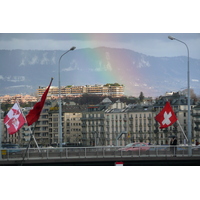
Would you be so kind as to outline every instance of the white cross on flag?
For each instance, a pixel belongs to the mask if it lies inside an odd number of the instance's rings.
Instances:
[[[17,103],[14,104],[14,105],[7,114],[4,119],[4,122],[7,128],[7,130],[9,134],[13,134],[17,132],[24,124],[26,121]]]
[[[160,126],[160,129],[164,128],[168,128],[166,127],[170,126],[177,121],[177,118],[172,108],[171,107],[169,102],[166,102],[166,104],[164,108],[162,109],[158,115],[156,115],[155,120],[159,122]]]

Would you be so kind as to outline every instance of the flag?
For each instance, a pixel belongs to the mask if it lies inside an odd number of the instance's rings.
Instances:
[[[42,111],[46,98],[47,95],[52,82],[53,78],[52,78],[50,83],[48,87],[43,94],[40,101],[35,104],[32,110],[30,110],[30,111],[26,117],[27,123],[29,127],[31,125],[39,119],[41,111]]]
[[[166,102],[165,106],[161,111],[155,118],[155,120],[159,122],[160,126],[160,129],[164,128],[168,128],[166,127],[170,126],[177,121],[177,118],[169,102]]]
[[[15,103],[4,118],[4,124],[6,125],[8,133],[12,135],[13,134],[17,132],[24,124],[26,121],[19,107],[18,103]]]

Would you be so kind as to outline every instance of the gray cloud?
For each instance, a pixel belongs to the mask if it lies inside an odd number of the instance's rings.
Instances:
[[[176,41],[172,41],[168,39],[168,35],[171,35],[176,38],[183,41],[188,45],[190,52],[191,57],[200,59],[200,34],[198,33],[134,33],[0,33],[0,49],[24,49],[53,50],[66,50],[75,45],[77,49],[86,48],[93,48],[101,46],[104,46],[116,48],[124,48],[129,49],[152,56],[164,56],[162,57],[181,56],[179,55],[186,56],[187,54],[186,49],[181,43]]]

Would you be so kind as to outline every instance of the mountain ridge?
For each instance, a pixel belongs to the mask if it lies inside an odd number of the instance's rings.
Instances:
[[[125,85],[125,95],[139,96],[139,94],[142,90],[145,96],[159,96],[168,91],[177,91],[187,87],[187,56],[169,57],[158,57],[150,56],[127,49],[122,49],[103,47],[98,47],[93,49],[94,48],[77,49],[66,54],[62,59],[60,63],[61,85],[88,85],[112,83],[116,82]],[[35,92],[39,86],[48,86],[51,77],[55,77],[52,85],[57,86],[58,84],[58,61],[60,57],[65,51],[59,50],[0,50],[0,95],[11,94],[31,94]],[[200,94],[199,84],[200,70],[200,60],[196,59],[190,58],[190,71],[191,86],[197,94]]]

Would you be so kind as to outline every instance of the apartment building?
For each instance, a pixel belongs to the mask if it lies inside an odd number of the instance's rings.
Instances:
[[[63,143],[71,143],[82,144],[82,124],[80,118],[81,120],[82,115],[82,111],[86,109],[86,106],[72,105],[66,105],[62,106],[62,138]],[[58,118],[59,112],[58,106],[54,106],[56,107],[51,107],[49,111],[49,130],[50,140],[49,144],[58,144],[59,140],[58,125]]]
[[[115,86],[109,85],[108,88],[108,93],[110,96],[115,98],[120,97],[124,95],[124,87],[122,86]]]
[[[193,144],[196,140],[199,142],[200,142],[200,104],[196,105],[194,108],[193,106],[192,113],[192,125],[193,129],[192,134],[192,140]]]
[[[150,143],[149,142],[151,141],[152,131],[152,106],[130,105],[126,105],[123,103],[119,101],[117,101],[109,108],[105,111],[105,131],[107,138],[108,144],[106,145],[118,145],[123,146],[133,142],[139,142],[141,141]],[[117,142],[117,138],[121,133],[123,133],[121,137]]]
[[[176,135],[178,139],[178,144],[184,143],[185,136],[182,131],[182,129],[187,136],[187,107],[187,99],[184,95],[175,94],[158,98],[155,103],[150,105],[146,104],[134,105],[133,104],[127,105],[121,101],[112,102],[109,98],[105,98],[102,102],[97,105],[84,106],[74,105],[63,105],[62,110],[62,125],[63,129],[62,131],[63,143],[70,143],[81,144],[91,146],[99,146],[116,145],[117,143],[116,138],[122,133],[123,133],[118,141],[118,145],[125,145],[132,142],[141,142],[141,141],[153,144],[169,144],[169,136]],[[46,101],[42,112],[34,132],[36,140],[39,146],[48,146],[52,144],[58,144],[58,105],[56,100],[52,101]],[[154,118],[163,108],[167,100],[169,101],[178,119],[179,123],[176,122],[171,126],[165,129],[160,129],[158,124]],[[26,145],[30,139],[30,130],[26,125],[17,133],[13,135],[8,135],[4,125],[4,133],[2,137],[2,142],[7,142],[16,143],[22,145]],[[195,105],[194,101],[191,99],[192,141],[194,144],[195,140],[200,140],[200,105]],[[26,115],[31,108],[24,108],[24,114]],[[35,146],[34,140],[30,145]]]
[[[5,103],[8,102],[11,104],[14,104],[16,101],[24,103],[31,102],[37,102],[37,98],[33,96],[29,95],[24,95],[18,94],[13,96],[7,95],[5,95],[0,97],[0,101]]]
[[[82,130],[83,137],[85,144],[90,145],[116,145],[116,144],[124,146],[125,145],[132,142],[137,142],[141,141],[146,142],[150,142],[154,136],[152,135],[153,129],[153,111],[152,106],[143,106],[127,105],[119,100],[114,103],[107,99],[104,99],[99,105],[93,106],[88,107],[87,111],[83,111],[82,125],[83,129]],[[125,133],[121,137],[117,143],[117,138],[121,133]]]
[[[125,123],[128,123],[127,128],[128,137],[127,138],[126,144],[132,142],[138,142],[140,141],[148,143],[154,143],[154,140],[155,136],[153,132],[153,124],[154,120],[153,116],[154,114],[152,105],[130,105],[126,108],[125,112],[127,109],[127,122]]]
[[[108,144],[107,137],[105,131],[105,111],[108,107],[112,105],[112,102],[109,100],[111,99],[105,98],[99,105],[89,106],[88,106],[87,110],[83,111],[81,120],[82,122],[82,140],[84,145],[94,146],[98,145],[103,146]]]
[[[118,142],[118,145],[125,145],[132,142],[141,142],[141,141],[153,144],[169,144],[169,136],[176,135],[178,139],[179,144],[184,144],[185,135],[187,135],[187,98],[183,95],[175,94],[171,96],[162,97],[155,102],[155,104],[149,105],[124,105],[123,103],[119,102],[112,103],[108,101],[92,107],[88,107],[88,111],[83,113],[82,123],[83,129],[83,135],[85,144],[91,145],[98,144],[105,145],[109,145],[116,144],[116,138],[122,133],[124,133]],[[157,114],[162,110],[165,105],[166,101],[170,101],[171,106],[175,112],[179,122],[180,123],[176,122],[171,126],[165,129],[160,129],[158,122],[154,119]],[[198,119],[200,115],[200,107],[199,105],[195,107],[193,100],[191,100],[192,117],[192,142],[199,139],[199,125],[200,123]]]
[[[76,86],[71,86],[61,87],[61,95],[62,97],[69,96],[78,97],[84,94],[84,93],[100,95],[107,96],[118,97],[122,97],[124,94],[124,87],[125,86],[116,84],[117,85],[108,85],[110,84],[104,85],[97,85],[98,84],[94,85]],[[50,99],[54,96],[55,97],[59,95],[59,88],[57,87],[51,86],[49,90],[47,98]],[[47,87],[39,87],[37,91],[37,95],[40,97],[43,94]]]
[[[63,107],[63,123],[64,133],[63,135],[64,139],[64,143],[69,143],[78,144],[76,145],[82,144],[82,124],[81,120],[82,116],[82,112],[88,107],[86,106],[72,105],[68,105]]]
[[[114,103],[109,100],[111,99],[106,98],[98,105],[88,107],[87,111],[83,112],[82,124],[83,128],[82,131],[85,144],[90,145],[100,145],[104,146],[111,145],[115,145],[117,136],[123,132],[127,132],[128,130],[127,126],[128,124],[128,115],[126,109],[126,104],[122,102],[119,101],[119,100]],[[120,144],[118,145],[122,145],[126,144],[126,142],[127,134],[124,136],[123,134],[123,136],[120,140]]]
[[[164,96],[158,99],[154,105],[153,104],[154,108],[155,114],[158,114],[165,105],[165,101],[169,101],[172,108],[177,116],[178,122],[176,122],[171,126],[167,128],[163,129],[159,129],[159,126],[157,122],[155,122],[154,127],[154,131],[156,134],[157,139],[157,143],[162,144],[168,144],[169,142],[169,136],[172,135],[176,135],[178,140],[178,144],[183,144],[185,139],[184,132],[187,137],[188,115],[188,104],[186,96],[178,93],[175,93],[170,96]],[[193,99],[190,100],[190,101],[192,113],[194,113],[199,112],[197,108],[195,112],[195,106],[196,106]],[[192,130],[192,141],[194,141],[194,136],[196,135],[194,127],[194,123],[192,123],[191,132]],[[195,117],[194,119],[191,115],[191,120],[194,121]]]

